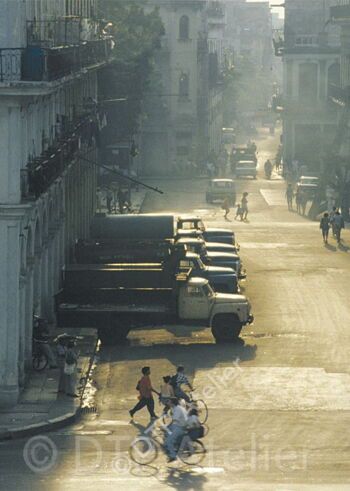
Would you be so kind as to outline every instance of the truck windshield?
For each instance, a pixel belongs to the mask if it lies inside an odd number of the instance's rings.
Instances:
[[[213,289],[211,288],[209,284],[205,284],[203,287],[203,291],[205,295],[206,296],[210,298],[211,297],[214,295]]]

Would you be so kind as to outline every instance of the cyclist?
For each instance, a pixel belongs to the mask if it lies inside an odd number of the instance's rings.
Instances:
[[[165,447],[167,451],[168,455],[168,462],[172,462],[176,460],[177,456],[178,443],[182,441],[182,439],[186,432],[186,428],[187,422],[188,417],[186,409],[181,406],[178,399],[175,398],[170,400],[171,412],[172,418],[172,422],[168,425],[167,430],[167,435],[165,439]]]
[[[184,372],[184,367],[181,365],[177,367],[177,374],[172,377],[170,382],[174,389],[175,396],[179,399],[184,399],[188,404],[190,401],[190,399],[188,395],[183,391],[181,387],[182,385],[186,385],[193,392],[193,388]]]
[[[171,376],[168,375],[163,377],[163,383],[160,388],[160,401],[164,406],[164,411],[165,415],[168,411],[170,406],[170,400],[175,397],[174,390],[174,389],[170,382],[171,382]]]

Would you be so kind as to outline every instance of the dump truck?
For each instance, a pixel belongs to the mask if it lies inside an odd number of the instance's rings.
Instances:
[[[103,344],[117,344],[124,341],[131,329],[150,329],[157,326],[178,325],[189,325],[189,332],[191,327],[197,325],[211,328],[213,335],[217,342],[227,342],[237,340],[244,326],[253,322],[250,303],[246,297],[242,295],[215,293],[206,279],[202,278],[190,278],[190,270],[176,275],[172,287],[164,288],[160,286],[143,288],[134,288],[114,286],[108,287],[102,286],[105,282],[84,282],[78,289],[73,275],[65,271],[63,275],[63,288],[55,297],[57,323],[58,327],[67,328],[80,328],[85,327],[96,328]]]

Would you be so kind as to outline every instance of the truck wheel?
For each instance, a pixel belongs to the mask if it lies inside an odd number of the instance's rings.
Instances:
[[[121,344],[125,341],[129,333],[130,329],[124,326],[119,325],[115,325],[115,327],[105,328],[98,329],[98,336],[102,344],[106,346],[111,346]]]
[[[242,326],[237,316],[233,315],[225,314],[215,316],[212,327],[212,334],[216,341],[220,343],[231,342],[237,341],[242,330]]]

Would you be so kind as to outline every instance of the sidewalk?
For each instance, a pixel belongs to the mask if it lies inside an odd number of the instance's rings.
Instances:
[[[58,428],[75,422],[78,418],[85,403],[85,390],[93,364],[97,345],[97,335],[94,329],[66,329],[64,332],[83,338],[77,341],[77,348],[80,353],[77,372],[76,392],[81,397],[74,399],[58,393],[59,369],[46,369],[41,372],[31,371],[17,405],[9,409],[0,409],[0,441],[31,436],[45,432],[52,431]],[[132,207],[136,214],[140,212],[148,190],[140,186],[139,191],[133,190],[131,195]],[[58,329],[53,332],[55,336],[63,331]],[[101,211],[107,212],[104,202]]]
[[[94,359],[97,343],[97,337],[93,329],[70,330],[64,331],[82,338],[77,341],[77,348],[80,352],[77,375],[76,392],[81,397],[74,399],[62,394],[57,394],[59,375],[59,369],[46,369],[41,372],[31,371],[17,405],[10,409],[0,409],[0,441],[31,436],[39,433],[51,431],[74,422],[79,416],[84,399],[84,393]]]

